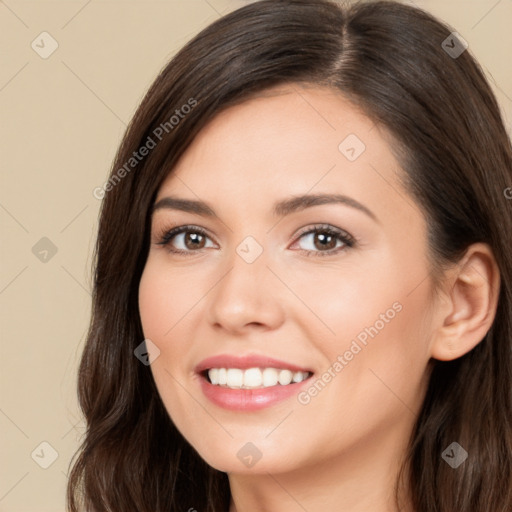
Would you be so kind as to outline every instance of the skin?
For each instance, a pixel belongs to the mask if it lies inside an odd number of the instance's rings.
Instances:
[[[427,250],[426,221],[421,209],[397,181],[401,170],[390,149],[391,138],[336,91],[320,87],[292,85],[269,90],[265,94],[219,113],[199,134],[161,186],[155,202],[169,195],[209,202],[220,219],[169,209],[157,209],[152,218],[151,247],[139,287],[139,306],[144,333],[161,351],[150,367],[159,392],[173,422],[187,440],[212,467],[228,473],[232,494],[230,512],[328,510],[359,512],[387,512],[395,510],[392,487],[427,386],[430,358],[453,359],[469,351],[480,341],[494,319],[499,278],[492,254],[482,243],[471,247],[458,265],[448,266],[438,293],[434,293]],[[305,405],[294,396],[263,410],[242,413],[221,408],[203,396],[194,368],[202,359],[222,353],[267,355],[313,369],[315,381],[330,369],[335,376]],[[346,204],[322,204],[281,217],[273,216],[270,208],[275,201],[304,193],[338,193],[351,197],[372,211],[376,219]],[[401,308],[339,372],[332,371],[333,363],[350,349],[352,341],[397,303]],[[320,223],[344,230],[357,240],[352,248],[337,241],[325,248],[310,234],[298,238],[299,230]],[[159,244],[161,232],[186,223],[206,229],[209,237],[185,246],[184,234],[177,235],[168,247]],[[235,250],[248,235],[254,238],[264,251],[253,263],[246,262]],[[367,148],[352,162],[337,147],[350,134],[356,134]],[[256,464],[248,468],[236,454],[249,441],[263,454]],[[190,251],[185,255],[169,252],[171,247]],[[409,504],[401,510],[413,511]]]

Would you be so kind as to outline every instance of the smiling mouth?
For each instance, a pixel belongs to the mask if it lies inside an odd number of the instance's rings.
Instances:
[[[211,385],[232,389],[262,389],[277,386],[286,386],[302,382],[307,379],[311,378],[313,372],[305,371],[294,371],[270,367],[262,368],[255,367],[246,369],[232,368],[211,368],[200,373]]]

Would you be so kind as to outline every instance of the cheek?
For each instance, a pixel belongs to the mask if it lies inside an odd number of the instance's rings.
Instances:
[[[359,314],[354,310],[352,318],[357,318],[357,322],[351,323],[352,335],[342,349],[346,359],[351,358],[344,376],[349,395],[361,404],[360,417],[365,415],[365,410],[389,419],[400,416],[420,407],[425,389],[429,356],[429,342],[431,334],[429,307],[429,289],[426,283],[411,293],[408,281],[404,279],[403,283],[395,283],[394,289],[378,288],[382,292],[365,314]]]
[[[423,310],[425,297],[410,293],[424,276],[422,268],[413,272],[402,272],[403,262],[393,260],[393,255],[380,254],[360,257],[347,258],[346,263],[335,265],[329,264],[297,268],[290,270],[283,268],[279,276],[287,283],[299,300],[294,299],[291,295],[286,305],[294,320],[300,323],[303,331],[308,334],[312,342],[319,343],[324,351],[332,355],[349,348],[351,340],[358,338],[362,343],[386,332],[391,333],[404,321],[404,317],[412,316],[410,322],[414,324],[416,316]],[[401,312],[406,307],[407,313]]]
[[[157,340],[163,336],[165,331],[169,329],[171,320],[168,299],[169,294],[162,280],[157,279],[157,272],[153,271],[151,267],[146,266],[139,285],[139,310],[143,331],[146,338]]]
[[[139,286],[139,309],[143,331],[145,336],[151,339],[154,337],[157,343],[170,341],[175,332],[186,322],[188,317],[193,316],[193,308],[206,293],[205,285],[208,281],[182,268],[170,268],[155,257],[149,258],[142,275]]]
[[[189,407],[190,397],[179,383],[184,381],[184,374],[187,362],[189,344],[177,342],[185,335],[185,331],[192,327],[187,321],[186,313],[192,306],[194,298],[187,294],[186,280],[177,273],[167,271],[153,261],[148,260],[139,285],[139,310],[144,336],[149,339],[159,347],[160,354],[151,364],[150,368],[159,394],[169,414],[180,431],[183,431],[183,425],[187,425],[187,421],[191,420]]]
[[[307,333],[310,340],[323,355],[325,371],[331,371],[331,376],[324,374],[333,394],[325,393],[325,398],[337,403],[343,395],[349,402],[362,404],[361,415],[365,410],[380,410],[384,406],[401,405],[394,394],[407,403],[414,404],[419,400],[423,389],[425,370],[429,360],[429,342],[431,334],[430,303],[430,280],[426,278],[426,267],[421,253],[415,257],[409,252],[407,261],[396,252],[381,253],[376,261],[369,257],[367,262],[355,261],[352,268],[334,269],[326,266],[310,273],[307,278],[294,280],[298,296],[307,298],[306,304],[313,315],[309,313],[300,319],[302,330]]]
[[[199,272],[177,266],[173,269],[165,261],[161,262],[156,256],[148,260],[139,284],[139,312],[144,336],[152,341],[160,350],[159,356],[150,366],[158,387],[168,393],[180,393],[178,381],[195,376],[192,369],[194,361],[197,363],[199,347],[194,342],[194,335],[197,331],[199,321],[203,316],[201,312],[202,302],[211,286],[210,281],[204,272]]]

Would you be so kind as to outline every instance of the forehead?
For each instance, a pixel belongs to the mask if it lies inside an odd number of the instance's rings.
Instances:
[[[287,155],[291,159],[295,153],[298,158],[308,153],[318,158],[318,154],[311,152],[312,146],[321,144],[324,150],[330,145],[331,151],[338,151],[338,140],[344,134],[354,133],[362,140],[368,137],[374,126],[373,122],[360,112],[337,91],[330,88],[308,86],[291,85],[268,90],[245,102],[223,111],[204,128],[197,143],[237,139],[247,149],[251,146],[268,149],[262,155],[269,151],[293,151]]]
[[[216,203],[227,213],[230,206],[238,205],[239,214],[269,209],[274,202],[284,197],[312,193],[337,193],[350,196],[360,202],[373,205],[370,209],[388,213],[394,211],[398,216],[411,208],[419,212],[414,202],[400,186],[398,178],[402,171],[391,150],[389,134],[360,111],[336,90],[324,87],[291,84],[267,90],[240,104],[222,111],[203,128],[179,160],[160,188],[156,201],[169,194]]]

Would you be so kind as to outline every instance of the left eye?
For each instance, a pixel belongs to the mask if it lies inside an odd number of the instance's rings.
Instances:
[[[301,249],[301,252],[305,252],[309,256],[326,256],[354,246],[355,242],[354,238],[346,232],[332,227],[328,225],[320,225],[307,230],[299,236],[299,240],[302,239],[308,240],[309,244],[309,248]],[[336,246],[337,242],[341,242],[341,244]]]
[[[332,227],[328,225],[319,225],[302,232],[298,237],[298,240],[308,240],[309,244],[309,248],[301,248],[300,251],[310,256],[322,256],[340,252],[348,247],[353,247],[355,243],[354,238],[346,232]],[[189,254],[208,247],[205,244],[207,240],[211,240],[206,231],[201,228],[192,226],[179,226],[164,233],[157,244],[168,247],[170,252],[181,254]],[[178,240],[181,244],[182,248],[174,246]],[[336,246],[339,241],[342,244]]]

